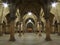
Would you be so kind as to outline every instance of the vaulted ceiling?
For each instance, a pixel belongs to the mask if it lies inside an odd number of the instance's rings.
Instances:
[[[40,13],[41,7],[42,7],[47,4],[49,3],[49,5],[52,1],[53,2],[58,0],[3,0],[1,1],[6,2],[10,4],[16,5],[17,8],[19,8],[20,14],[23,16],[28,12],[30,11],[36,15],[38,18]]]

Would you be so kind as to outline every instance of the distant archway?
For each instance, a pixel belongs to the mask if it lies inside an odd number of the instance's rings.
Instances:
[[[33,28],[33,24],[31,22],[27,24],[27,30],[25,31],[29,32],[33,32],[34,31]]]
[[[26,31],[27,32],[33,32],[34,30],[34,28],[35,22],[33,18],[29,18],[25,21]]]

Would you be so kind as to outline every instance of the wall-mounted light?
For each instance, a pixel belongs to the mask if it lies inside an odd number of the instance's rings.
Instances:
[[[5,8],[8,7],[8,4],[6,3],[2,3]]]
[[[28,12],[28,15],[32,15],[32,13],[30,12]]]
[[[56,7],[57,3],[55,1],[53,4],[52,2],[52,7]]]
[[[30,19],[28,22],[32,22]]]

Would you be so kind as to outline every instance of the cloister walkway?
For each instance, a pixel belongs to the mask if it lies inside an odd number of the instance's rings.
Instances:
[[[38,34],[32,33],[25,33],[23,36],[23,33],[21,37],[17,36],[20,34],[16,33],[15,36],[16,41],[14,42],[8,41],[9,39],[9,34],[5,35],[4,33],[4,35],[0,37],[0,45],[60,45],[60,36],[59,36],[56,34],[51,34],[52,41],[45,41],[45,33],[42,33],[42,36],[38,36]]]

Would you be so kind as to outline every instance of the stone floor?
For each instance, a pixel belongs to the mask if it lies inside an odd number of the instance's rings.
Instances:
[[[0,45],[60,45],[60,36],[59,36],[56,34],[51,34],[52,41],[45,41],[45,35],[46,34],[42,33],[42,36],[38,36],[37,34],[33,33],[26,33],[20,37],[17,35],[19,34],[15,34],[15,37],[16,41],[14,42],[8,41],[9,39],[9,35],[4,35],[0,37]]]

